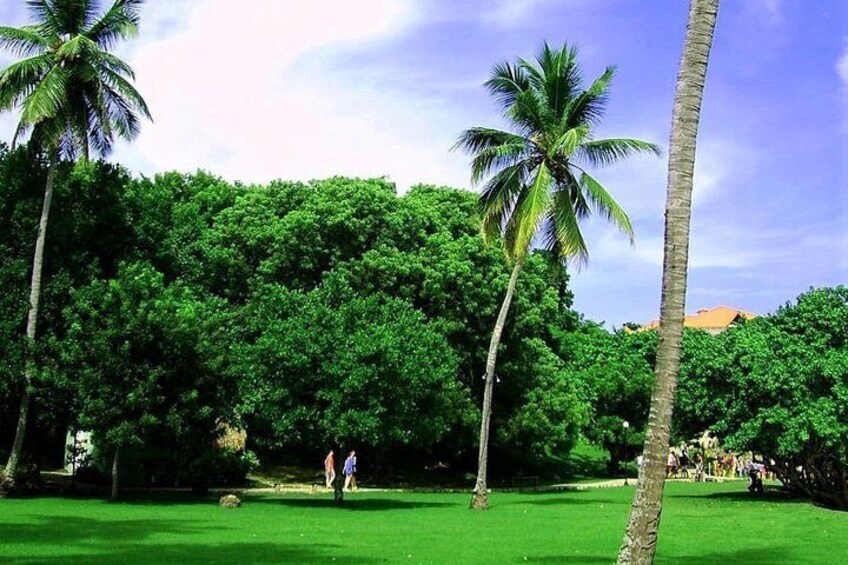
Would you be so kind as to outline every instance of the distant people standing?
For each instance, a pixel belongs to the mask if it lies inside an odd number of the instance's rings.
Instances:
[[[343,470],[345,477],[344,488],[348,490],[356,490],[356,481],[355,477],[356,471],[356,463],[357,463],[355,451],[353,449],[345,461]]]
[[[667,477],[670,478],[674,476],[676,472],[677,464],[677,459],[673,451],[669,451],[666,469],[667,473]]]
[[[764,465],[758,463],[752,460],[748,467],[749,482],[748,491],[753,494],[764,494],[763,476],[765,469]]]
[[[331,488],[334,481],[336,477],[334,453],[333,450],[330,450],[324,461],[324,467],[326,486],[327,488]]]

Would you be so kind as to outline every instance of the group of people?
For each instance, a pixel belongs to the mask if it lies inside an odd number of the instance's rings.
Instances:
[[[690,456],[688,447],[685,444],[678,448],[672,447],[669,452],[666,468],[666,476],[670,478],[677,477],[686,478],[690,478],[690,468],[694,467],[695,480],[698,481],[703,475],[704,468],[703,461],[700,455],[696,453],[694,457]]]
[[[751,455],[747,457],[739,456],[731,452],[720,452],[706,462],[701,454],[696,452],[694,456],[690,456],[688,446],[683,444],[679,447],[672,447],[669,452],[666,468],[666,477],[671,478],[693,478],[697,482],[705,481],[706,473],[716,477],[735,478],[747,478],[749,482],[748,490],[753,493],[764,493],[763,479],[769,479],[771,474],[764,463],[759,462]]]
[[[347,490],[356,490],[356,468],[357,462],[355,450],[351,450],[343,465],[344,483],[343,489]],[[336,478],[335,461],[334,451],[330,450],[324,461],[324,469],[326,485],[328,489],[333,487],[333,484]]]

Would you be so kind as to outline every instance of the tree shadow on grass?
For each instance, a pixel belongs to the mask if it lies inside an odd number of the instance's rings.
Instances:
[[[408,510],[421,508],[461,507],[457,504],[446,502],[433,502],[392,499],[378,499],[374,498],[358,499],[348,497],[342,504],[337,504],[330,498],[267,498],[245,499],[245,504],[273,504],[301,508],[330,508],[342,511],[377,511]]]
[[[580,556],[549,556],[542,556],[528,557],[524,562],[533,563],[558,564],[589,564],[602,563],[607,564],[614,563],[615,559],[614,555],[602,556],[590,556],[586,555]]]
[[[75,517],[39,517],[38,522],[26,524],[4,523],[0,526],[0,549],[6,554],[0,557],[0,562],[19,565],[97,563],[178,563],[182,564],[205,563],[325,563],[334,559],[344,563],[374,563],[373,559],[344,555],[342,546],[330,544],[294,544],[259,542],[217,543],[213,541],[221,533],[232,540],[232,532],[216,523],[214,527],[192,520],[103,520]],[[153,536],[161,533],[171,535],[187,535],[185,543],[157,543]]]
[[[66,516],[52,516],[32,515],[39,520],[34,523],[0,523],[0,545],[7,543],[24,544],[81,544],[104,541],[121,543],[142,541],[157,533],[163,532],[181,534],[196,534],[204,531],[202,525],[195,521],[181,520],[154,520],[150,519],[102,520],[84,517]]]
[[[797,556],[795,556],[784,547],[770,547],[766,548],[748,548],[723,552],[711,551],[698,554],[682,555],[669,555],[665,553],[658,555],[656,561],[657,565],[670,565],[684,563],[696,563],[700,565],[724,565],[738,563],[762,564],[767,563],[776,565],[797,563]],[[539,563],[567,565],[606,563],[614,563],[617,555],[612,554],[608,555],[551,555],[527,557],[526,562],[533,563]]]
[[[164,544],[120,544],[102,552],[95,548],[90,552],[82,551],[47,557],[6,557],[2,562],[16,565],[46,565],[92,563],[105,564],[123,564],[177,563],[181,565],[192,564],[234,564],[238,563],[263,564],[292,563],[327,563],[333,561],[340,563],[365,564],[381,562],[376,559],[346,555],[340,546],[324,544],[299,545],[287,544],[242,542],[244,543]]]
[[[702,553],[692,553],[685,555],[660,555],[656,561],[657,565],[669,565],[681,563],[696,563],[700,565],[725,565],[735,563],[764,564],[777,565],[794,565],[798,563],[798,555],[793,553],[791,548],[780,546],[771,546],[755,548],[745,548],[727,551],[706,551]]]
[[[630,505],[630,499],[619,499],[599,496],[597,491],[581,490],[566,490],[554,493],[550,492],[522,493],[524,495],[529,495],[520,500],[508,503],[518,505],[526,504],[544,506],[573,505]]]
[[[68,494],[43,494],[27,498],[33,500],[48,500],[94,502],[100,502],[111,505],[154,506],[195,505],[203,505],[216,504],[222,494],[215,494],[203,495],[186,492],[150,491],[152,492],[135,492],[122,494],[118,500],[110,500],[108,496],[87,493],[74,495]],[[240,489],[234,489],[230,492],[238,493]]]
[[[778,487],[767,488],[765,494],[758,495],[749,493],[746,489],[737,491],[723,492],[704,494],[668,495],[673,498],[688,499],[717,500],[732,502],[743,502],[747,503],[760,504],[764,502],[773,503],[800,503],[809,502],[809,500],[785,491]]]

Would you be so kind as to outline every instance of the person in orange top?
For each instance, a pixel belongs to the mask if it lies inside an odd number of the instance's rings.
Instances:
[[[334,452],[330,450],[324,461],[324,466],[326,485],[327,488],[331,488],[334,481],[336,477],[334,456]]]

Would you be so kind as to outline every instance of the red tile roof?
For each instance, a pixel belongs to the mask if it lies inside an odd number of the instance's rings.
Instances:
[[[721,305],[711,309],[699,309],[695,315],[684,316],[684,327],[696,328],[708,330],[722,330],[727,328],[740,318],[746,320],[756,318],[757,314]],[[659,325],[659,320],[653,320],[640,329],[644,330],[656,329]]]

